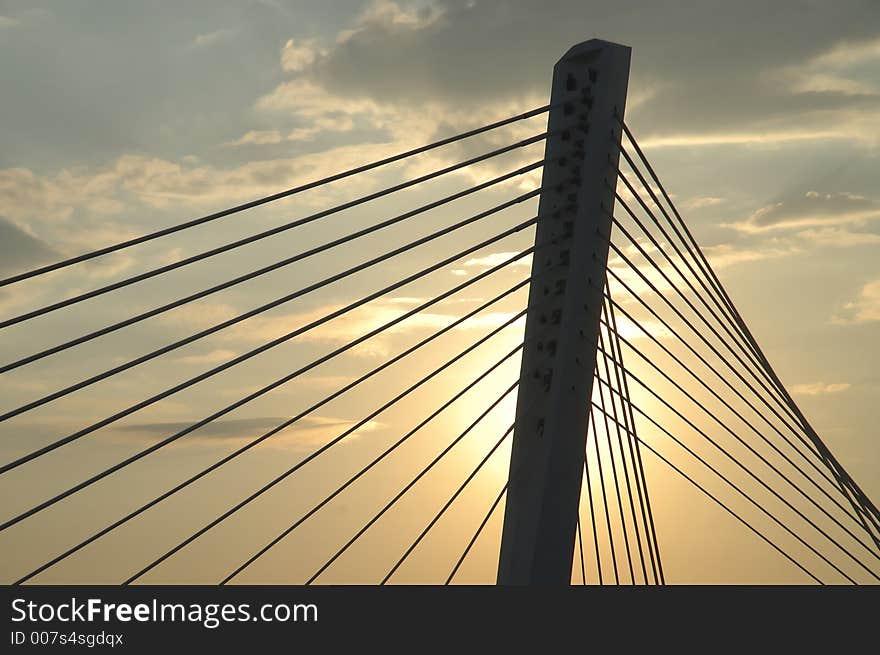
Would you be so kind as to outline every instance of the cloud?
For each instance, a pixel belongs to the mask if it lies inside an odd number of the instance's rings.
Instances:
[[[401,105],[379,93],[357,96],[339,91],[339,86],[323,84],[316,72],[326,55],[317,42],[296,40],[285,43],[278,66],[296,74],[256,100],[254,109],[274,125],[272,129],[252,129],[224,145],[233,146],[269,146],[287,142],[304,142],[346,133],[346,145],[281,159],[250,160],[237,165],[212,164],[188,157],[156,157],[139,154],[124,154],[106,163],[75,166],[44,174],[29,168],[0,168],[0,203],[8,217],[59,249],[71,253],[134,235],[151,228],[116,219],[124,211],[170,209],[188,205],[193,211],[227,206],[392,154],[416,145],[500,118],[512,111],[531,108],[533,99],[519,93],[519,106],[454,107],[432,94],[415,105]],[[439,19],[439,12],[409,11],[387,1],[371,7],[350,30],[338,34],[330,49],[371,39],[372,29],[420,31]],[[404,174],[414,174],[452,162],[470,149],[474,151],[539,131],[541,127],[516,125],[502,136],[491,135],[407,162]],[[507,156],[461,173],[478,182],[497,174],[497,168],[524,164]],[[207,46],[228,35],[228,29],[197,36],[193,45]],[[534,183],[536,176],[519,178],[509,184]],[[113,229],[117,238],[105,240],[96,237]],[[521,155],[531,161],[540,156],[524,150]],[[360,175],[357,184],[370,179]]]
[[[345,116],[326,116],[328,117],[315,118],[308,127],[300,127],[292,129],[288,134],[284,135],[278,130],[251,130],[238,139],[223,144],[229,146],[257,145],[274,145],[284,142],[299,142],[311,140],[322,134],[348,132],[354,130],[355,124],[351,117]]]
[[[304,141],[312,139],[319,135],[329,133],[349,132],[353,130],[355,126],[354,120],[349,116],[327,116],[314,119],[309,127],[301,127],[293,129],[286,137],[286,141]]]
[[[371,99],[389,106],[443,105],[449,107],[463,102],[472,109],[484,105],[488,95],[497,91],[499,74],[507,79],[516,74],[492,57],[499,43],[486,39],[487,53],[473,52],[474,25],[464,25],[460,22],[470,17],[479,20],[484,18],[483,12],[463,12],[460,3],[441,2],[420,8],[408,8],[399,3],[380,0],[368,6],[351,27],[342,31],[309,66],[297,69],[332,95],[357,100]],[[531,79],[521,79],[517,93],[508,96],[528,94],[534,91]],[[473,84],[482,77],[482,84]]]
[[[833,75],[821,74],[808,74],[794,80],[791,89],[797,93],[811,93],[835,92],[845,95],[857,96],[862,95],[877,95],[876,89],[870,84]]]
[[[303,141],[344,132],[369,142],[381,141],[389,145],[389,153],[436,140],[531,108],[544,100],[544,92],[532,95],[521,91],[512,102],[501,105],[486,103],[466,106],[429,92],[412,101],[382,92],[383,76],[371,75],[356,84],[359,90],[354,90],[347,84],[336,84],[335,73],[322,70],[325,64],[332,66],[336,50],[365,40],[372,43],[376,30],[404,31],[415,34],[437,19],[439,14],[432,10],[406,10],[391,2],[377,2],[360,17],[354,28],[340,32],[333,43],[320,49],[313,40],[300,45],[296,40],[284,46],[281,59],[281,68],[296,75],[258,99],[254,106],[256,110],[277,123],[286,119],[297,122],[285,139],[289,141]],[[407,162],[407,173],[416,175],[429,170],[535,134],[541,130],[541,125],[513,125],[501,135],[487,134]],[[497,161],[480,165],[481,172],[471,170],[460,172],[478,182],[496,175]],[[510,155],[501,164],[505,170],[539,158],[532,153],[520,162],[510,162]]]
[[[60,258],[58,253],[43,241],[25,231],[4,217],[0,216],[0,272],[5,273],[30,269],[40,264]]]
[[[631,341],[639,339],[648,339],[650,335],[659,340],[669,339],[674,336],[662,323],[648,319],[639,320],[637,324],[625,316],[620,313],[615,313],[615,320],[619,334],[624,338]]]
[[[317,416],[306,416],[267,440],[267,445],[287,449],[308,448],[325,443],[355,425],[356,421],[341,418]],[[224,442],[243,443],[250,442],[289,419],[280,417],[256,417],[250,418],[213,421],[183,438],[187,442],[211,443]],[[182,421],[180,422],[157,422],[129,425],[121,427],[117,431],[136,437],[151,440],[160,440],[192,425],[196,421]],[[352,439],[378,428],[383,424],[373,421],[360,427],[346,438]]]
[[[798,232],[796,236],[815,245],[837,247],[854,247],[866,245],[880,245],[880,234],[868,231],[854,231],[844,227],[821,227]]]
[[[325,133],[352,132],[357,125],[362,129],[357,136],[374,140],[378,138],[385,143],[385,155],[405,148],[425,143],[436,129],[437,122],[430,107],[425,107],[422,112],[416,113],[410,110],[388,106],[370,98],[352,98],[336,94],[314,81],[303,78],[297,78],[280,83],[274,90],[257,99],[254,109],[277,122],[287,119],[295,121],[297,125],[290,130],[285,140],[296,141],[310,139]]]
[[[788,83],[795,93],[812,93],[833,92],[853,96],[879,96],[877,88],[869,82],[857,79],[847,74],[856,65],[880,62],[880,37],[858,41],[842,41],[819,55],[802,64],[786,68],[776,72],[775,78]]]
[[[324,324],[318,329],[307,332],[298,338],[305,340],[341,345],[380,328],[404,315],[411,308],[392,301],[379,300]],[[230,338],[260,343],[271,340],[300,327],[307,325],[339,309],[339,305],[325,305],[308,312],[265,318],[255,318],[250,320],[245,328],[230,332]],[[410,316],[373,337],[358,348],[356,352],[369,356],[383,356],[390,352],[396,335],[426,330],[435,331],[448,326],[459,317],[459,313],[447,313],[427,310]],[[467,330],[498,326],[511,318],[514,313],[500,312],[487,312],[471,318],[456,329]]]
[[[354,340],[399,318],[428,299],[405,297],[390,297],[377,300],[325,323],[296,337],[297,341],[327,343],[338,346]],[[309,311],[269,316],[255,316],[240,324],[222,331],[222,338],[229,342],[250,344],[267,342],[312,323],[340,309],[342,304],[320,305]],[[394,349],[395,336],[422,331],[436,331],[448,326],[462,315],[463,311],[443,312],[441,303],[433,310],[426,310],[408,317],[357,346],[351,353],[357,355],[371,357],[385,356]],[[232,306],[222,304],[200,303],[191,305],[172,315],[166,315],[160,320],[173,325],[180,324],[200,328],[214,325],[238,313]],[[458,326],[454,330],[478,330],[496,327],[511,319],[515,313],[498,311],[480,313]],[[471,299],[474,305],[482,303],[482,299]],[[228,352],[221,349],[217,354]]]
[[[217,439],[242,438],[245,434],[254,433],[254,436],[284,421],[284,418],[272,417],[260,417],[255,418],[214,421],[199,429],[197,433],[199,437],[209,439]],[[181,422],[158,422],[128,425],[120,427],[120,431],[152,439],[164,437],[191,426],[196,421],[183,421]]]
[[[207,327],[226,320],[235,316],[239,313],[234,306],[225,303],[207,302],[198,302],[185,305],[172,314],[165,314],[159,319],[171,325],[181,325],[189,327]]]
[[[520,253],[516,252],[499,252],[484,256],[473,258],[469,258],[460,264],[461,268],[457,268],[450,271],[457,276],[467,276],[484,271],[508,261]],[[527,268],[531,267],[532,259],[532,255],[527,255],[507,265],[507,269]]]
[[[663,87],[667,93],[658,95],[655,101],[647,104],[635,118],[646,123],[649,131],[643,140],[644,147],[752,146],[772,147],[809,141],[845,140],[872,145],[876,143],[876,131],[865,130],[866,125],[876,125],[880,116],[880,94],[870,79],[858,71],[850,75],[829,64],[828,54],[835,51],[834,40],[842,34],[830,32],[816,37],[810,46],[803,40],[799,45],[780,37],[776,46],[765,41],[750,51],[752,55],[765,50],[765,61],[747,61],[737,70],[728,70],[721,88],[714,82],[710,69],[694,70],[692,79],[684,78],[690,66],[679,67],[672,76],[674,80]],[[710,53],[708,61],[718,66],[718,75],[724,68],[738,66],[734,59],[716,60]],[[680,103],[683,93],[697,101],[692,105]],[[721,91],[714,96],[711,91],[712,85]]]
[[[121,273],[133,267],[139,262],[138,258],[124,251],[119,252],[84,263],[82,273],[87,278],[91,280],[101,280],[116,277]]]
[[[831,383],[827,384],[823,382],[814,382],[794,385],[791,390],[793,394],[808,395],[822,395],[842,392],[847,390],[852,386],[848,383]]]
[[[179,357],[177,361],[187,364],[212,364],[226,361],[235,357],[238,353],[234,351],[225,349],[216,349],[203,354]]]
[[[684,208],[693,210],[716,206],[722,204],[725,200],[722,198],[709,196],[693,197],[682,204]]]
[[[856,299],[844,305],[841,313],[833,317],[833,322],[840,324],[859,324],[880,321],[880,279],[865,284],[860,291]]]
[[[223,29],[212,32],[197,35],[190,44],[190,47],[195,48],[205,48],[213,46],[224,41],[228,40],[234,36],[237,31],[230,29]]]
[[[109,164],[95,168],[77,167],[41,176],[28,169],[14,168],[0,169],[0,204],[10,219],[29,228],[38,236],[59,249],[74,251],[91,248],[135,236],[145,230],[125,221],[112,220],[108,214],[125,208],[131,211],[137,208],[199,211],[208,208],[225,207],[317,179],[386,155],[391,144],[354,144],[282,159],[252,160],[240,165],[225,167],[203,164],[186,157],[179,161],[139,155],[124,155]],[[371,175],[364,174],[346,184],[346,192],[372,183]],[[319,197],[311,196],[303,201],[313,201]]]
[[[793,244],[780,244],[776,245],[772,244],[763,244],[756,247],[740,247],[733,244],[720,244],[702,248],[713,269],[718,270],[741,263],[786,257],[802,253],[802,249]]]
[[[687,20],[670,19],[677,9],[649,5],[638,8],[639,21],[632,21],[632,10],[573,0],[556,0],[548,11],[524,0],[490,3],[441,0],[421,9],[383,0],[371,4],[350,26],[326,42],[289,40],[282,49],[281,67],[297,77],[282,83],[256,103],[260,111],[289,112],[306,123],[292,132],[291,140],[309,139],[332,129],[315,123],[333,112],[367,128],[389,132],[397,143],[429,141],[440,130],[453,133],[545,102],[552,65],[562,52],[561,43],[573,43],[584,36],[573,29],[578,17],[588,17],[596,29],[636,45],[630,106],[645,148],[732,145],[768,145],[830,139],[870,140],[880,126],[880,96],[855,91],[856,80],[840,88],[830,84],[820,90],[799,88],[790,81],[792,68],[806,60],[822,63],[821,55],[833,52],[842,33],[853,39],[870,35],[869,23],[848,17],[846,29],[834,22],[836,32],[825,24],[832,16],[822,8],[790,16],[806,38],[795,40],[762,26],[752,29],[750,51],[732,59],[723,44],[740,49],[741,30],[719,30],[718,8],[687,8]],[[736,15],[723,24],[740,24],[750,11],[727,10]],[[714,39],[707,43],[694,36],[704,23]],[[640,27],[659,21],[666,27],[663,35]],[[533,29],[538,19],[543,29]],[[697,48],[703,57],[692,57]]]
[[[673,293],[675,287],[686,294],[690,294],[688,286],[682,279],[681,274],[697,289],[701,288],[699,281],[683,263],[668,243],[659,241],[660,246],[676,264],[678,271],[661,255],[657,247],[642,238],[637,237],[640,246],[653,260],[655,264],[648,263],[633,244],[617,246],[628,256],[632,266],[613,251],[609,253],[608,268],[633,290],[631,294],[612,274],[608,278],[608,285],[617,301],[626,304],[636,302],[634,295],[643,299],[656,293],[642,277],[646,277],[661,294]],[[724,243],[701,248],[715,271],[744,263],[794,256],[803,252],[802,245],[778,239],[772,239],[762,243],[753,244],[733,243]]]
[[[845,138],[839,131],[826,129],[773,129],[758,131],[714,132],[690,134],[686,133],[677,133],[654,136],[648,136],[638,141],[644,149],[669,148],[693,148],[706,146],[775,145],[793,142]]]
[[[289,39],[285,44],[282,50],[281,59],[282,69],[287,72],[299,72],[306,69],[313,64],[319,55],[314,41],[305,41],[300,44],[296,43],[293,39]]]
[[[833,224],[858,223],[875,218],[880,217],[880,204],[866,197],[846,192],[822,193],[810,190],[802,196],[778,202],[763,207],[754,212],[745,222],[727,225],[743,232],[757,232]]]
[[[428,6],[420,8],[405,8],[392,0],[376,0],[364,10],[358,19],[356,27],[340,32],[336,40],[338,45],[342,45],[360,41],[372,42],[378,35],[405,32],[417,32],[431,25],[446,12],[443,8]]]
[[[669,265],[660,265],[658,269],[664,273],[665,277],[653,266],[649,263],[633,262],[634,267],[630,266],[613,252],[609,254],[608,270],[617,276],[609,275],[607,279],[607,285],[613,297],[623,304],[636,302],[636,298],[644,299],[656,292],[642,277],[640,273],[661,293],[672,291],[672,286],[666,279],[672,280],[677,284],[681,284],[677,274]],[[617,282],[619,277],[622,282]],[[655,261],[659,260],[655,256]]]
[[[569,0],[556,0],[538,5],[530,0],[495,2],[439,0],[419,9],[384,0],[374,3],[314,56],[314,43],[303,58],[297,58],[296,74],[322,87],[328,94],[360,102],[368,99],[390,106],[420,107],[438,104],[452,110],[464,107],[472,110],[515,104],[519,97],[546,97],[552,66],[567,46],[585,38],[581,27],[587,19],[593,33],[634,46],[631,113],[646,141],[653,146],[746,145],[833,138],[872,140],[874,132],[863,129],[865,121],[878,122],[880,98],[866,81],[842,67],[854,61],[873,61],[880,19],[859,2],[845,2],[843,7],[816,5],[803,12],[796,3],[780,3],[778,16],[787,23],[782,31],[777,20],[753,21],[761,3],[746,1],[722,6],[716,3],[670,7],[667,3],[615,4]],[[742,39],[748,39],[749,48],[742,49]]]
[[[230,146],[251,145],[258,145],[277,144],[282,142],[283,138],[278,130],[250,130],[241,137],[226,144]]]
[[[810,66],[826,66],[838,69],[867,61],[880,59],[880,36],[875,38],[857,41],[845,40],[838,43],[832,48],[810,62]]]

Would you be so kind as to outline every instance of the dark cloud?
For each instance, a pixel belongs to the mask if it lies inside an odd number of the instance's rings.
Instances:
[[[255,150],[215,147],[240,137],[245,130],[288,132],[298,122],[284,123],[279,115],[253,111],[253,103],[284,80],[278,61],[283,44],[292,37],[299,44],[316,43],[327,51],[304,73],[341,97],[368,97],[418,110],[427,100],[469,109],[488,104],[503,107],[531,95],[546,96],[552,64],[572,44],[595,35],[634,46],[632,98],[653,89],[651,101],[629,111],[634,122],[652,134],[792,123],[799,118],[820,123],[830,111],[877,109],[878,98],[872,94],[829,90],[794,93],[778,80],[762,78],[763,72],[800,65],[842,41],[859,41],[880,36],[880,15],[875,2],[756,2],[703,1],[698,3],[577,0],[438,0],[423,10],[408,9],[408,2],[350,0],[326,3],[202,1],[157,6],[122,3],[76,7],[65,1],[27,3],[41,10],[25,16],[23,4],[6,12],[18,22],[0,38],[0,57],[16,63],[0,69],[0,86],[5,89],[0,167],[58,168],[71,162],[92,166],[127,152],[148,153],[172,160],[190,153],[231,164],[253,157]],[[322,135],[320,144],[279,143],[265,148],[268,155],[335,145],[351,134]]]
[[[839,223],[862,220],[868,217],[880,214],[880,205],[874,201],[864,197],[846,193],[822,193],[810,191],[802,196],[778,202],[760,209],[749,219],[748,224],[758,228],[784,225],[799,226],[806,224]]]
[[[279,50],[292,31],[337,30],[357,11],[363,0],[340,0],[308,7],[299,2],[242,2],[238,0],[193,0],[187,3],[147,4],[135,2],[89,3],[77,6],[63,0],[40,0],[12,5],[0,12],[17,21],[14,29],[5,29],[0,37],[0,86],[3,90],[3,120],[0,126],[0,166],[54,167],[101,162],[127,152],[150,152],[166,158],[203,153],[219,143],[238,136],[243,116],[248,116],[254,99],[280,81]],[[192,47],[213,34],[224,34],[207,47]]]
[[[215,440],[250,438],[254,438],[289,419],[279,417],[257,417],[251,418],[216,421],[203,426],[193,433],[196,437]],[[191,426],[195,421],[183,421],[181,422],[159,422],[129,425],[121,427],[120,431],[152,439],[168,436]],[[311,429],[324,428],[331,429],[349,425],[351,423],[341,420],[305,417],[291,427],[302,429]]]
[[[856,41],[880,37],[880,15],[875,2],[778,2],[769,7],[765,2],[585,2],[578,0],[505,0],[499,2],[440,0],[432,12],[408,13],[385,3],[385,9],[368,12],[348,35],[332,45],[307,73],[335,93],[417,105],[427,100],[469,106],[515,100],[529,93],[547,95],[552,65],[573,43],[596,36],[634,46],[632,95],[654,89],[652,100],[636,110],[640,124],[656,131],[727,129],[757,124],[791,125],[793,116],[811,117],[842,109],[876,109],[878,96],[835,90],[794,91],[768,73],[801,65],[843,41]]]
[[[381,424],[369,422],[352,433],[348,431],[355,425],[353,421],[335,417],[317,416],[307,416],[272,434],[267,445],[293,450],[309,449],[326,443],[346,432],[350,440],[358,437],[359,433],[370,432]],[[214,421],[186,435],[183,442],[203,446],[215,444],[219,447],[234,447],[259,438],[286,422],[289,418],[267,416],[248,418]],[[155,443],[190,427],[196,421],[170,421],[136,424],[120,427],[112,438],[117,441],[131,438]]]
[[[6,273],[28,269],[45,262],[58,258],[58,253],[43,241],[29,234],[7,219],[0,215],[0,272]]]

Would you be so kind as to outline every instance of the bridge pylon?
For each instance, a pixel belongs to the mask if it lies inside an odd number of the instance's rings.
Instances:
[[[544,166],[530,288],[507,495],[497,581],[505,585],[570,585],[590,404],[602,305],[619,149],[627,89],[631,48],[595,38],[572,47],[554,66]]]

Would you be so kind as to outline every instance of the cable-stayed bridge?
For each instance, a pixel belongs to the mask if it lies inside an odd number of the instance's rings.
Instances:
[[[456,582],[478,570],[502,584],[661,584],[677,582],[664,565],[684,540],[703,541],[686,509],[668,508],[669,491],[658,480],[675,479],[726,517],[724,525],[748,546],[758,583],[766,571],[783,566],[790,581],[827,584],[880,582],[880,513],[799,410],[708,261],[664,184],[624,120],[630,49],[599,40],[574,46],[557,64],[548,105],[262,198],[7,277],[1,289],[26,296],[44,279],[63,285],[77,268],[235,223],[238,237],[205,249],[196,235],[194,252],[135,274],[81,288],[78,281],[56,297],[1,318],[0,327],[9,337],[0,371],[10,381],[34,374],[40,380],[0,407],[0,423],[9,434],[0,473],[5,498],[0,533],[10,557],[9,583],[192,581],[185,572],[203,559],[225,570],[211,582]],[[297,217],[254,232],[247,214],[279,206]],[[383,215],[380,203],[422,189],[434,196],[401,212]],[[95,302],[138,309],[99,326],[87,320]],[[247,412],[278,397],[289,413],[268,425]],[[376,173],[410,163],[418,173],[376,188]],[[262,265],[230,276],[225,263],[245,250]],[[207,303],[237,291],[250,303],[214,313]],[[238,351],[204,346],[233,332],[251,345]],[[155,304],[143,288],[162,280],[176,295]],[[167,319],[176,315],[189,331],[162,342]],[[356,190],[340,204],[323,204],[322,191]],[[236,429],[219,449],[186,450]],[[136,330],[147,350],[131,356],[126,336]],[[64,337],[34,347],[50,324]],[[85,352],[89,366],[71,367],[76,352]],[[33,436],[34,415],[52,428]],[[194,269],[199,286],[174,278]],[[162,362],[171,362],[168,375],[151,373]]]

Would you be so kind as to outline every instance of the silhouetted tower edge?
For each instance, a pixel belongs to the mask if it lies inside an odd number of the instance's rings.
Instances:
[[[580,495],[589,406],[591,396],[611,224],[621,131],[619,119],[624,116],[631,50],[625,46],[595,39],[573,46],[554,66],[542,188],[535,242],[538,247],[532,262],[533,276],[553,268],[530,287],[511,459],[497,583],[569,585]]]

